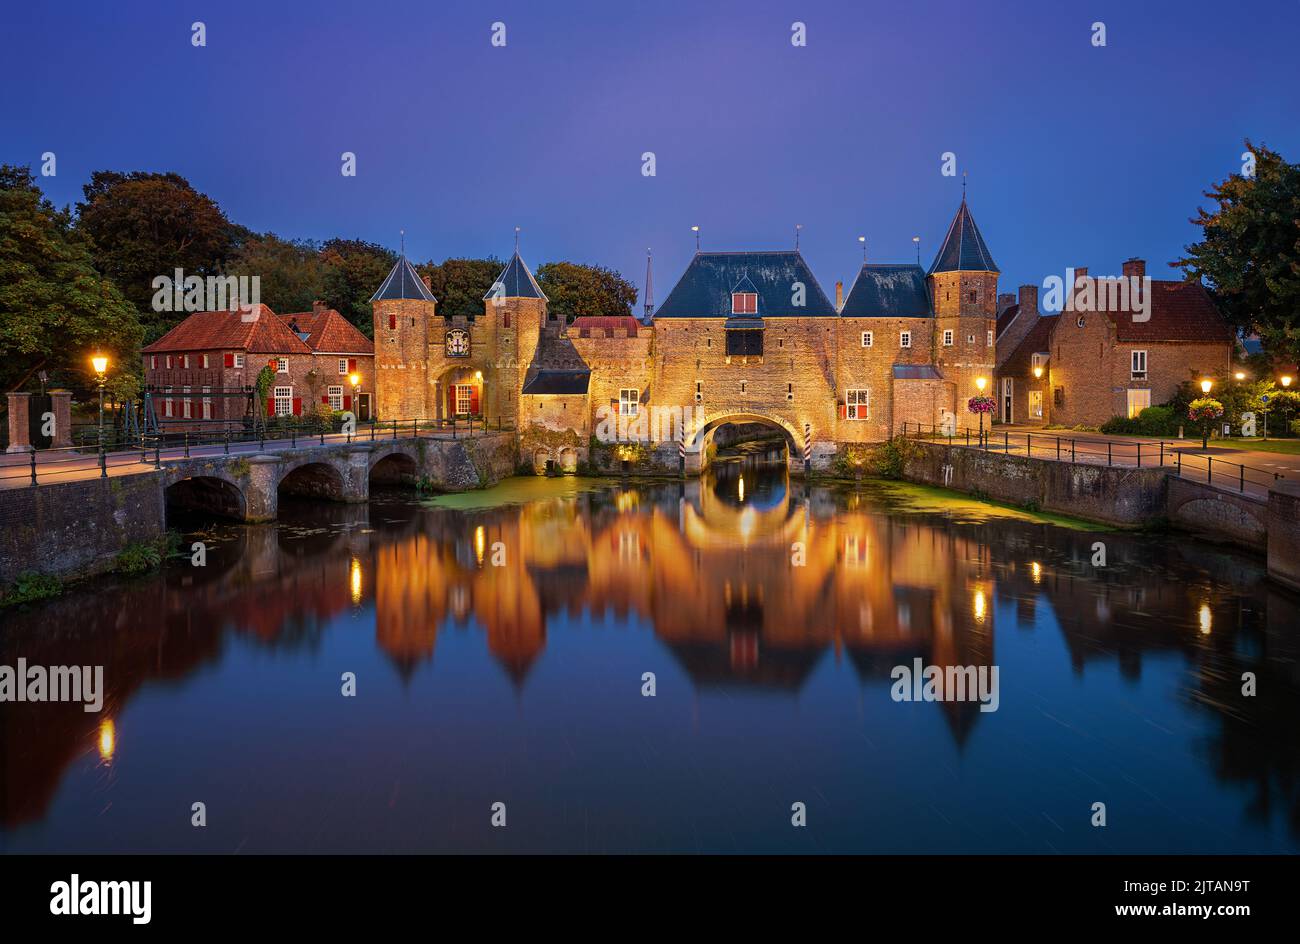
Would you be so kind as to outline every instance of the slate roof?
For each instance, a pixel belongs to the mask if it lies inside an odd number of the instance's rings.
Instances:
[[[282,355],[311,353],[311,348],[302,340],[267,305],[259,304],[247,309],[194,313],[153,343],[143,348],[142,353],[183,352],[225,350]]]
[[[485,301],[493,297],[493,290],[498,282],[504,286],[504,298],[535,298],[549,301],[537,283],[528,267],[516,251],[484,297]]]
[[[995,337],[1000,337],[1016,318],[1020,310],[1020,305],[1017,303],[1009,306],[999,315],[996,321],[996,326]]]
[[[933,312],[925,272],[915,264],[863,264],[856,277],[839,313],[845,317],[933,317]]]
[[[688,267],[654,315],[655,319],[679,317],[731,317],[733,287],[748,279],[758,296],[757,316],[764,318],[788,316],[835,316],[835,309],[797,250],[763,252],[697,252]],[[805,287],[805,306],[792,306],[795,282],[802,282]]]
[[[315,353],[372,355],[374,350],[372,340],[368,339],[336,310],[328,309],[319,311],[286,314],[279,316]]]
[[[935,366],[926,364],[895,364],[892,368],[894,379],[916,379],[927,380],[936,379],[940,380],[944,379]]]
[[[1121,342],[1164,341],[1205,342],[1232,342],[1235,337],[1200,281],[1151,280],[1150,318],[1146,321],[1134,321],[1132,308],[1106,312],[1116,327],[1117,340]]]
[[[522,389],[522,394],[587,394],[590,376],[590,370],[539,370],[535,375],[526,381]]]
[[[1015,376],[1030,376],[1032,372],[1032,356],[1036,353],[1050,353],[1052,333],[1059,321],[1059,314],[1040,314],[1038,319],[1003,363],[997,367],[997,374]]]
[[[942,245],[930,269],[929,273],[952,271],[980,271],[999,272],[963,198],[962,202],[952,222]]]
[[[371,302],[378,300],[416,299],[436,302],[435,298],[408,260],[403,256],[397,261],[384,281],[371,298]]]

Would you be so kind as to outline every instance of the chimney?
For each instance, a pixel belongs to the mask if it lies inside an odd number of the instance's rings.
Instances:
[[[1031,320],[1038,317],[1038,299],[1039,289],[1037,285],[1030,284],[1020,286],[1019,290],[1018,301],[1020,308],[1019,317],[1027,316]]]
[[[1141,279],[1145,277],[1145,260],[1134,257],[1124,262],[1122,270],[1124,277]]]
[[[997,308],[999,315],[1012,305],[1016,304],[1016,298],[1014,294],[1010,293],[1001,293],[998,295]]]
[[[1067,288],[1067,309],[1072,310],[1075,308],[1073,303],[1078,291],[1077,286],[1081,278],[1087,279],[1088,271],[1087,267],[1075,267],[1073,270],[1073,282]]]
[[[421,276],[421,279],[427,289],[432,293],[431,276],[427,275]]]
[[[837,312],[842,309],[843,303],[843,281],[837,281],[835,285],[835,307]]]
[[[260,310],[261,306],[257,305],[241,309],[240,313],[241,317],[241,322],[246,323],[250,323],[258,321],[260,316]]]
[[[312,304],[312,308],[313,314],[318,315],[328,310],[327,302],[320,300],[315,300]]]

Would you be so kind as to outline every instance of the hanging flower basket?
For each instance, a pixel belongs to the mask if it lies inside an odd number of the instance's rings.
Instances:
[[[1224,413],[1224,408],[1221,402],[1211,398],[1199,398],[1189,403],[1188,414],[1190,420],[1201,422],[1210,421],[1220,418]]]
[[[968,399],[968,409],[971,414],[992,414],[996,409],[996,402],[994,398],[987,396],[975,396]]]

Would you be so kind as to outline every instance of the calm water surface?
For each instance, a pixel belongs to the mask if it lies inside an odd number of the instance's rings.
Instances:
[[[86,586],[47,604],[1,615],[0,664],[104,664],[108,699],[99,716],[69,705],[0,705],[0,847],[8,851],[433,851],[1292,852],[1300,848],[1300,603],[1265,581],[1258,561],[1183,538],[1087,532],[870,485],[805,490],[769,468],[730,463],[700,483],[657,485],[526,480],[434,505],[397,492],[362,506],[288,505],[275,526],[201,526],[210,548],[205,569],[177,560],[156,577]],[[923,663],[1000,666],[1000,706],[893,701],[892,667]],[[490,805],[507,803],[507,828],[490,827]],[[208,827],[189,825],[194,801],[207,804]],[[793,802],[807,804],[807,828],[789,825]],[[1106,542],[1108,567],[1089,565],[1096,540]],[[1092,803],[1106,803],[1108,826],[1091,827]],[[356,673],[357,697],[341,697],[342,673]],[[1258,695],[1241,696],[1242,673],[1256,674]],[[657,696],[642,697],[644,672],[656,673]],[[794,543],[806,546],[804,566],[790,565]]]

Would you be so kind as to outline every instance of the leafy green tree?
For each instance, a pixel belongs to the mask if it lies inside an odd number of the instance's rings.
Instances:
[[[567,323],[580,316],[629,316],[637,297],[637,289],[616,271],[605,267],[564,262],[554,262],[540,266],[536,275],[539,284],[549,298],[548,313],[563,317]]]
[[[159,276],[174,277],[174,270],[183,269],[185,277],[219,275],[223,265],[247,231],[231,224],[214,200],[194,189],[186,179],[174,173],[96,171],[83,189],[84,201],[78,205],[77,226],[92,239],[92,258],[97,270],[115,282],[125,297],[138,309],[146,343],[152,342],[185,318],[186,312],[154,312],[152,303],[156,290],[151,283]]]
[[[0,165],[0,381],[6,390],[22,390],[39,370],[67,372],[57,379],[85,391],[94,383],[88,360],[97,348],[111,357],[110,377],[137,366],[141,331],[137,312],[113,283],[94,269],[89,243],[74,227],[68,210],[58,211],[42,194],[28,167]]]
[[[1300,360],[1300,165],[1286,162],[1277,152],[1245,142],[1256,164],[1253,178],[1234,173],[1205,194],[1219,204],[1212,214],[1201,207],[1192,222],[1202,229],[1202,240],[1185,248],[1187,255],[1175,263],[1190,278],[1204,279],[1228,322],[1243,330],[1258,333],[1264,347],[1274,360]]]
[[[494,281],[504,268],[504,263],[494,257],[483,259],[448,259],[440,264],[427,263],[417,268],[418,273],[430,276],[433,294],[438,300],[437,312],[445,317],[462,316],[472,318],[483,315],[484,309],[484,296],[488,294]]]
[[[225,267],[226,275],[260,277],[260,301],[278,313],[310,311],[314,302],[324,298],[326,267],[319,247],[311,241],[284,240],[272,233],[251,235],[234,251]]]
[[[324,267],[324,300],[352,323],[367,337],[373,337],[373,312],[369,299],[380,286],[397,260],[397,255],[385,247],[364,241],[336,238],[328,241],[321,248],[320,256]]]

